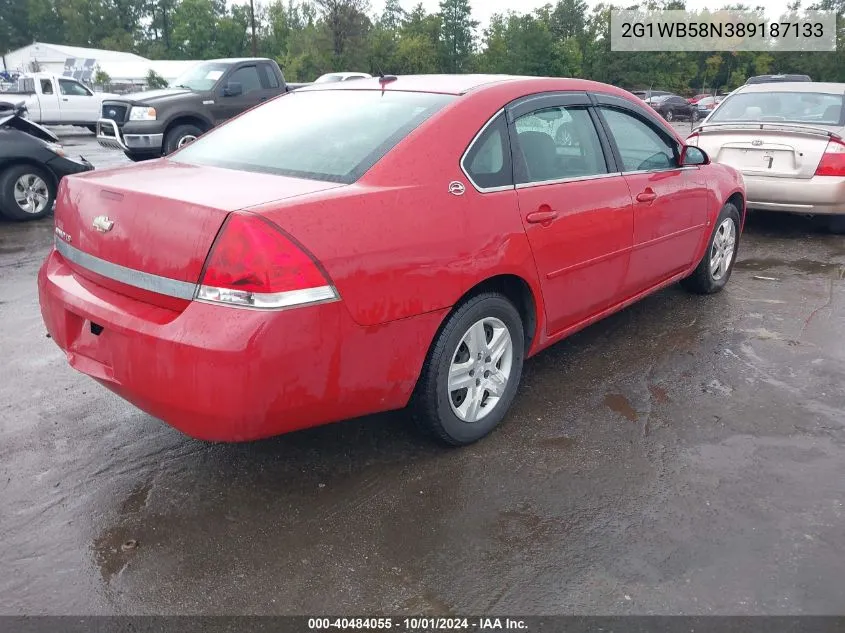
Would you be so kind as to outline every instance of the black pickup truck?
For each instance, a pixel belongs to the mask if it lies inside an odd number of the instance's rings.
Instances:
[[[173,82],[170,88],[126,95],[118,99],[103,100],[102,115],[97,124],[97,141],[104,147],[123,150],[127,157],[137,162],[169,154],[219,124],[264,101],[306,84],[287,84],[277,63],[273,60],[260,58],[210,60],[194,66]]]

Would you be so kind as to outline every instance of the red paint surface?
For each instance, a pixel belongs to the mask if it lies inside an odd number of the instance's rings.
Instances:
[[[173,299],[104,279],[69,263],[54,250],[38,273],[42,313],[48,329],[71,363],[140,408],[197,438],[231,441],[247,440],[407,405],[432,339],[451,307],[478,284],[499,274],[523,278],[533,294],[538,319],[529,355],[688,273],[702,257],[715,219],[728,197],[743,190],[741,178],[730,168],[713,164],[691,169],[572,182],[482,194],[467,183],[458,160],[481,126],[508,102],[523,95],[552,90],[594,90],[635,99],[619,89],[587,81],[560,79],[522,79],[476,87],[418,128],[354,184],[345,185],[159,161],[64,179],[57,202],[56,225],[73,238],[73,246],[107,261],[175,280],[197,283],[213,241],[229,212],[240,209],[266,217],[302,245],[322,266],[342,300],[270,313]],[[448,91],[472,87],[472,78],[400,78],[385,88]],[[115,219],[115,229],[104,236],[90,227],[97,214]],[[544,209],[558,212],[550,222],[528,223],[525,216]],[[463,196],[448,194],[448,183],[455,180],[468,184]],[[653,201],[639,202],[636,196],[649,188],[658,195]],[[90,321],[104,327],[99,337],[90,333]]]

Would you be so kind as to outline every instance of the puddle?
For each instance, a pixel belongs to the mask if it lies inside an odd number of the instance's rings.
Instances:
[[[628,399],[623,394],[607,394],[604,399],[604,404],[613,411],[621,415],[628,420],[635,423],[638,419],[638,415]]]
[[[754,258],[737,261],[734,268],[755,272],[767,271],[776,268],[784,267],[789,268],[804,274],[820,274],[824,275],[831,274],[836,278],[842,279],[845,278],[845,265],[808,259],[788,260],[784,260],[776,258]]]

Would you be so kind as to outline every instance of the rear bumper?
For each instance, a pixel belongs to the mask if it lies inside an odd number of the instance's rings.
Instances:
[[[845,177],[815,176],[809,179],[794,179],[744,175],[747,197],[747,207],[751,209],[825,215],[834,214],[845,214]]]
[[[133,133],[129,130],[121,130],[115,121],[108,119],[100,119],[97,123],[97,141],[101,146],[112,149],[119,149],[131,153],[152,153],[161,151],[163,144],[163,133]]]
[[[443,316],[439,311],[370,328],[356,325],[341,301],[282,311],[257,311],[192,302],[181,312],[154,306],[104,288],[74,274],[58,251],[52,251],[40,270],[38,280],[41,312],[48,331],[74,368],[91,376],[132,404],[195,438],[216,441],[248,441],[356,416],[403,407],[411,395],[428,346]]]

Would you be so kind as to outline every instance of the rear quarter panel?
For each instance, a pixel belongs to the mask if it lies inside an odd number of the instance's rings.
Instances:
[[[391,151],[354,185],[335,189],[316,200],[294,200],[274,209],[257,209],[293,235],[323,264],[355,321],[368,327],[452,306],[474,285],[496,275],[509,274],[521,277],[531,286],[540,322],[543,311],[532,254],[522,226],[514,190],[482,194],[475,190],[460,168],[460,157],[479,129],[505,104],[505,97],[494,89],[477,95],[459,97],[437,115],[423,124]],[[451,181],[463,182],[466,192],[460,196],[448,193]]]

